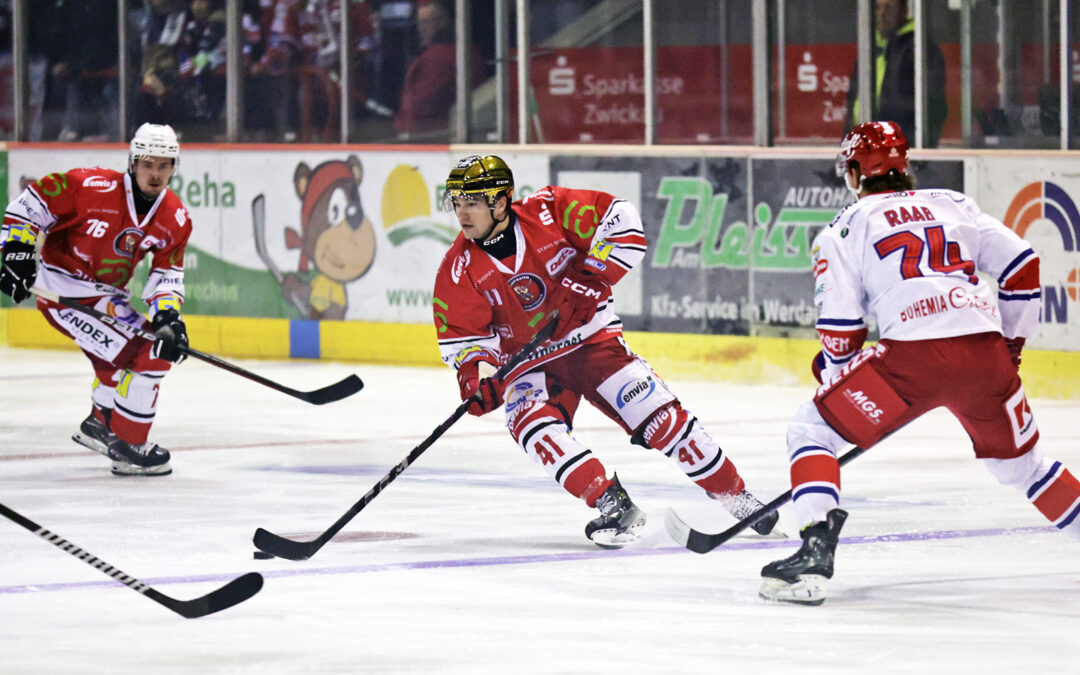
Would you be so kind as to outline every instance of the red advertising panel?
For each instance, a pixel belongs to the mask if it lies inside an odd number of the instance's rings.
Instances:
[[[642,143],[644,139],[644,86],[642,49],[633,47],[613,48],[586,47],[562,49],[531,59],[532,105],[531,125],[537,141],[548,143],[570,142]],[[719,143],[748,142],[752,137],[752,57],[749,45],[660,47],[657,51],[657,72],[655,86],[657,101],[657,137],[661,143]],[[512,114],[516,119],[516,99],[511,102]],[[512,86],[516,88],[516,77],[512,73]]]

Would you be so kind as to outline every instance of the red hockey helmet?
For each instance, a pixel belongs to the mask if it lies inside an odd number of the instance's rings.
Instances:
[[[886,121],[858,124],[844,137],[836,161],[836,175],[843,179],[847,172],[849,162],[853,161],[857,162],[863,179],[886,174],[893,169],[902,174],[906,174],[908,170],[908,144],[902,131],[897,123]]]

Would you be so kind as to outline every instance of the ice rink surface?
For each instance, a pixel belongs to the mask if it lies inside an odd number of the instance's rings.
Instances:
[[[548,479],[508,438],[499,414],[461,420],[309,561],[253,560],[252,532],[259,526],[287,536],[312,538],[326,529],[452,412],[459,400],[449,371],[319,362],[237,362],[253,371],[299,389],[314,389],[356,372],[367,386],[350,400],[314,407],[200,362],[185,362],[165,379],[153,439],[172,451],[173,476],[146,479],[112,477],[107,459],[68,440],[89,409],[90,366],[78,353],[0,349],[0,502],[162,592],[179,599],[195,598],[250,570],[264,574],[266,585],[254,598],[218,614],[187,621],[10,522],[0,518],[0,673],[28,673],[996,673],[1080,673],[1080,544],[1053,530],[1020,494],[998,485],[971,455],[970,443],[952,417],[933,412],[844,468],[844,507],[849,510],[828,601],[819,608],[767,604],[756,597],[761,565],[794,551],[797,541],[740,537],[704,556],[676,547],[662,528],[667,506],[701,529],[718,532],[734,522],[668,459],[629,443],[618,427],[583,407],[574,430],[620,479],[651,519],[640,544],[620,551],[601,551],[584,538],[583,527],[595,514]],[[787,419],[811,392],[806,387],[752,387],[674,380],[671,386],[736,462],[751,489],[765,502],[789,488],[784,442]],[[1036,399],[1033,405],[1045,452],[1080,471],[1076,426],[1080,404]],[[780,525],[794,536],[793,513],[785,506]]]

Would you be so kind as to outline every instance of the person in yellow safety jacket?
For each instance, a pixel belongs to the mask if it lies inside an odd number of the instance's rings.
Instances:
[[[886,119],[896,122],[909,138],[915,139],[915,22],[908,17],[908,0],[875,0],[875,29],[873,52],[874,99],[875,105],[870,114],[870,119]],[[927,37],[924,43],[926,47],[926,96],[927,106],[924,122],[928,130],[925,147],[937,147],[948,110],[945,95],[945,62],[940,48]],[[858,98],[857,63],[851,78],[847,96],[846,132],[860,122],[860,102]]]

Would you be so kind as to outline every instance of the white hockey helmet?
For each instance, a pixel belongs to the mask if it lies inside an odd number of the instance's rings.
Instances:
[[[129,163],[129,171],[133,171],[136,159],[143,156],[164,157],[173,159],[174,171],[179,167],[179,143],[175,132],[171,126],[145,123],[138,128],[130,142]]]

